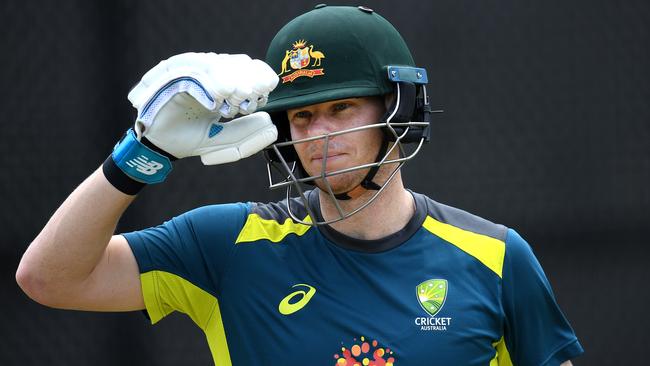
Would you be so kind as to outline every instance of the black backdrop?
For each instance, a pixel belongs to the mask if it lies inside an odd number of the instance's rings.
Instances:
[[[554,287],[556,296],[587,351],[575,364],[608,365],[648,359],[648,269],[650,222],[650,92],[649,63],[650,2],[639,0],[520,1],[383,1],[365,2],[391,21],[408,41],[418,64],[428,69],[434,105],[445,109],[433,126],[433,140],[405,170],[405,183],[433,198],[516,228],[532,245]],[[15,285],[14,274],[21,254],[63,199],[103,160],[135,115],[125,95],[145,71],[160,60],[187,50],[244,53],[263,59],[269,40],[284,23],[316,4],[294,1],[250,2],[121,0],[97,2],[4,0],[0,5],[0,59],[2,127],[0,131],[0,223],[0,365],[151,365],[210,364],[209,352],[201,334],[184,315],[175,315],[152,328],[139,313],[109,314],[50,310],[29,300]],[[146,189],[122,219],[119,231],[144,228],[199,205],[230,201],[280,199],[281,193],[267,191],[264,161],[258,155],[240,163],[204,168],[197,159],[178,162],[167,183]]]

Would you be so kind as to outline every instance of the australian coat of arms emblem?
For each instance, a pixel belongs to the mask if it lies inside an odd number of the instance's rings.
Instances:
[[[321,66],[321,60],[325,58],[325,54],[321,51],[315,50],[313,45],[307,45],[306,40],[299,40],[294,42],[291,49],[285,51],[285,56],[282,61],[281,67],[281,71],[278,75],[282,77],[282,83],[293,82],[296,78],[304,76],[311,78],[318,76],[324,75],[324,70]]]

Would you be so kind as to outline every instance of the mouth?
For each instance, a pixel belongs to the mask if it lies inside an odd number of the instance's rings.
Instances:
[[[340,160],[345,155],[347,155],[344,153],[331,153],[326,156],[327,162]],[[318,163],[322,163],[323,159],[323,155],[315,155],[311,157],[312,162]]]

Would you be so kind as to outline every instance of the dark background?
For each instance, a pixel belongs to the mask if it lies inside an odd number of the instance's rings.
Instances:
[[[648,308],[650,210],[650,2],[644,0],[516,1],[369,1],[365,3],[390,20],[408,41],[417,63],[428,69],[433,105],[446,111],[435,120],[432,142],[404,170],[407,185],[436,199],[515,228],[531,243],[553,285],[556,296],[587,352],[575,365],[606,365],[636,363],[648,358]],[[270,39],[284,23],[317,4],[294,1],[59,1],[53,2],[5,0],[0,3],[0,61],[2,126],[0,130],[0,236],[0,365],[155,365],[210,364],[211,358],[201,332],[184,315],[174,315],[152,328],[139,313],[84,313],[48,309],[29,300],[15,284],[14,275],[20,256],[64,198],[103,161],[135,115],[125,95],[145,71],[162,59],[187,50],[244,53],[263,59]],[[280,199],[282,192],[268,192],[263,158],[257,156],[235,164],[204,168],[196,158],[178,162],[166,184],[147,188],[124,216],[119,231],[148,227],[196,206],[221,202]]]

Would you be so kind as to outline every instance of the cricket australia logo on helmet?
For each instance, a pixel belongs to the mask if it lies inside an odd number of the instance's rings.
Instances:
[[[296,78],[304,76],[311,78],[324,75],[324,68],[315,68],[321,65],[321,61],[326,55],[322,52],[314,49],[314,45],[307,45],[306,40],[298,40],[292,44],[292,49],[288,50],[285,50],[285,55],[281,64],[281,72],[277,75],[282,77],[282,84],[293,82]]]

